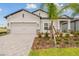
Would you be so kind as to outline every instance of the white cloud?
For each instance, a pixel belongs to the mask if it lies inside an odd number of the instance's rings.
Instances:
[[[0,12],[1,11],[4,9],[0,8]]]
[[[26,4],[26,8],[28,9],[33,8],[37,8],[36,4],[32,3],[28,3],[30,4]]]

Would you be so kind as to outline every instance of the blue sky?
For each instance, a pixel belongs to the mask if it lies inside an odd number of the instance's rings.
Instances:
[[[32,4],[20,3],[0,3],[0,26],[5,26],[6,24],[7,23],[5,18],[3,17],[14,12],[20,9],[25,9],[31,12],[37,9],[39,9],[41,4],[40,3],[38,4]],[[65,13],[68,14],[71,12],[69,11],[67,12]]]

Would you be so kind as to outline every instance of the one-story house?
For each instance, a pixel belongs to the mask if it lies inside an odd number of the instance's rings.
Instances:
[[[36,32],[39,31],[45,33],[46,32],[50,32],[49,29],[51,22],[51,21],[48,16],[48,13],[45,11],[41,9],[39,9],[33,12],[30,12],[24,9],[20,9],[22,10],[17,11],[6,16],[4,17],[7,19],[8,23],[8,28],[11,29],[11,32],[16,33],[14,32],[18,33],[22,32],[23,34],[26,30],[28,32],[32,32],[34,28],[35,30],[36,28]],[[79,23],[79,20],[77,19],[72,18],[66,15],[64,15],[60,17],[59,16],[58,20],[54,21],[53,24],[56,30],[61,32],[70,31],[68,30],[75,31],[79,31],[79,25],[78,27]],[[28,30],[26,29],[29,28]]]

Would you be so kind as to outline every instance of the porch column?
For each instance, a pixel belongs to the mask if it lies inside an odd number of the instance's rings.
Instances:
[[[60,26],[60,21],[58,21],[58,31],[60,32],[61,31]]]
[[[71,22],[72,21],[68,20],[68,33],[71,29]]]

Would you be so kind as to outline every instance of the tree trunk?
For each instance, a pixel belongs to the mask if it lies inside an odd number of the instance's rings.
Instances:
[[[53,25],[53,20],[51,23],[50,35],[51,33],[51,39],[53,39],[54,43],[54,47],[56,48],[57,47],[56,42],[56,34],[55,36],[56,31]]]

